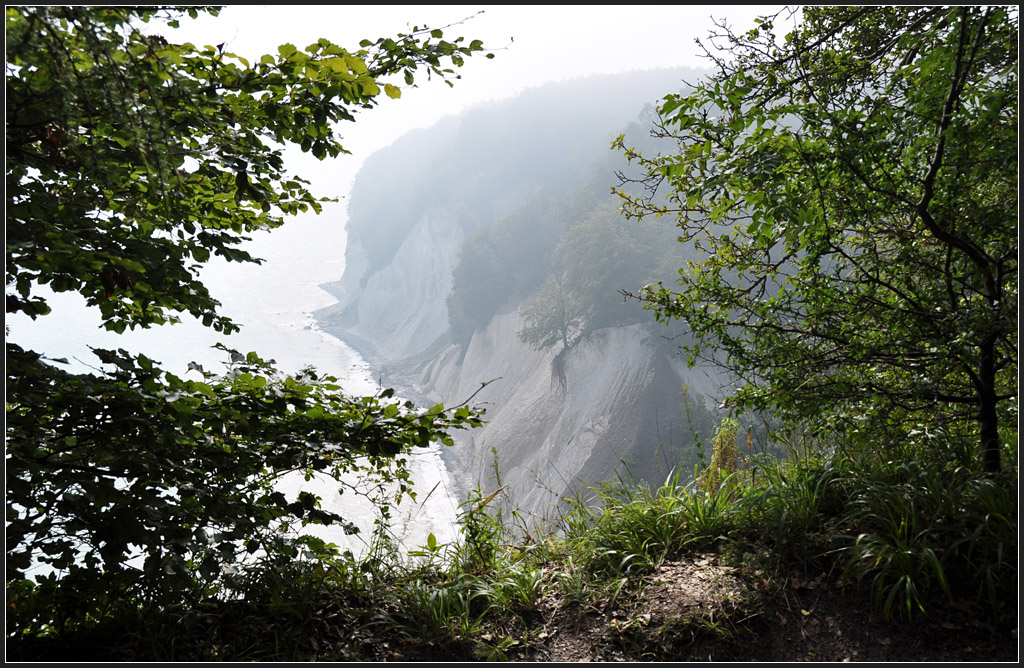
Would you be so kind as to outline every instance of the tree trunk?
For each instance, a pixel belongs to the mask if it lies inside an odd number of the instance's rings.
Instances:
[[[998,433],[997,396],[995,385],[995,335],[989,335],[984,338],[980,347],[980,364],[978,380],[979,412],[978,416],[981,442],[981,454],[984,471],[997,474],[1001,469],[1000,441]]]

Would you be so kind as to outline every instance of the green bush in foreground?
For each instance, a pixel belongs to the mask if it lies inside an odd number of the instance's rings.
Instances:
[[[387,77],[402,77],[409,86],[423,70],[448,82],[466,58],[483,51],[481,42],[445,41],[442,30],[414,28],[409,34],[363,42],[352,52],[323,38],[301,49],[287,43],[252,63],[219,47],[180,43],[171,34],[182,18],[220,10],[66,6],[18,6],[5,8],[6,108],[6,311],[46,319],[52,292],[77,292],[111,331],[173,323],[185,312],[225,335],[238,330],[202,282],[199,270],[213,259],[260,263],[242,248],[251,233],[278,227],[293,214],[321,211],[323,201],[284,166],[283,145],[292,144],[320,159],[345,154],[336,124],[402,93]],[[322,508],[311,492],[287,499],[274,482],[286,474],[369,475],[409,492],[404,454],[436,442],[451,443],[447,429],[479,424],[479,414],[466,407],[420,411],[394,400],[389,389],[374,397],[347,397],[334,378],[308,370],[286,377],[255,353],[229,352],[230,370],[219,378],[192,364],[201,380],[168,374],[146,356],[96,349],[96,373],[73,373],[27,341],[6,340],[5,448],[7,638],[70,634],[144,614],[161,615],[238,597],[251,571],[295,577],[296,562],[313,546],[293,531],[309,523],[353,525]]]

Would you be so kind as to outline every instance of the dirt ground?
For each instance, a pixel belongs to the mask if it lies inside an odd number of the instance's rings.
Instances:
[[[656,574],[649,576],[638,600],[627,610],[604,611],[601,606],[565,606],[551,595],[544,601],[539,612],[542,619],[527,648],[508,657],[514,660],[547,661],[824,661],[1015,661],[1019,659],[1015,601],[1012,621],[995,626],[975,622],[970,610],[949,610],[912,623],[886,623],[870,615],[868,601],[843,590],[836,579],[823,574],[809,580],[793,577],[768,591],[753,577],[740,578],[735,570],[718,564],[718,556],[711,554],[663,565]]]

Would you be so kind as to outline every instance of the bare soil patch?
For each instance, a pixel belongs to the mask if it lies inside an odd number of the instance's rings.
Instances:
[[[773,586],[760,572],[746,573],[725,565],[716,554],[698,554],[686,560],[666,563],[646,578],[638,596],[627,605],[620,601],[618,606],[572,604],[560,607],[556,598],[549,596],[541,613],[544,620],[529,646],[511,658],[540,661],[920,661],[1018,661],[1016,601],[998,623],[979,621],[978,610],[951,608],[917,621],[884,621],[872,615],[868,599],[849,590],[844,592],[838,578],[826,573],[792,578]]]

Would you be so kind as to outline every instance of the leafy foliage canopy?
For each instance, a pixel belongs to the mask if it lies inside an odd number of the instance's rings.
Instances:
[[[78,291],[114,331],[173,322],[184,311],[225,334],[237,329],[198,278],[198,269],[215,254],[231,261],[259,262],[240,247],[252,231],[277,227],[290,215],[322,207],[302,179],[286,173],[281,145],[294,144],[322,159],[345,153],[333,125],[375,105],[380,96],[400,97],[401,89],[384,79],[395,74],[411,86],[420,70],[448,81],[465,58],[482,51],[481,42],[446,41],[437,29],[363,42],[352,52],[323,38],[303,49],[288,44],[252,63],[216,47],[172,43],[153,28],[176,27],[179,11],[99,7],[11,7],[6,10],[7,146],[6,157],[6,311],[44,318],[50,310],[43,285],[57,292]],[[106,370],[85,375],[66,372],[38,353],[8,339],[6,357],[6,453],[8,634],[29,634],[95,623],[147,602],[157,606],[190,605],[212,595],[231,596],[244,574],[255,569],[287,569],[296,563],[300,546],[315,554],[331,553],[331,545],[285,531],[309,523],[345,523],[345,518],[323,510],[313,493],[287,499],[273,484],[284,474],[367,472],[410,493],[403,456],[413,448],[450,440],[447,429],[479,425],[479,413],[464,407],[423,411],[391,401],[391,390],[365,399],[343,395],[336,379],[309,370],[286,378],[257,355],[232,352],[228,375],[189,380],[163,371],[145,356],[110,350],[95,351]],[[50,573],[31,577],[35,565],[50,566]]]
[[[846,432],[907,442],[981,440],[976,460],[989,472],[1001,468],[1001,443],[1016,441],[1018,248],[1017,189],[1018,17],[1010,7],[836,7],[804,9],[800,24],[783,36],[775,31],[783,16],[763,18],[754,29],[737,35],[723,28],[719,51],[708,51],[717,70],[690,93],[665,97],[656,134],[676,143],[671,153],[652,157],[618,143],[643,174],[621,177],[648,187],[641,195],[621,193],[628,216],[675,216],[683,240],[703,255],[683,268],[677,288],[651,285],[640,294],[661,318],[685,320],[695,335],[689,354],[713,358],[738,376],[737,405],[777,411],[797,423],[817,418]],[[971,462],[971,452],[962,449],[957,461]]]

